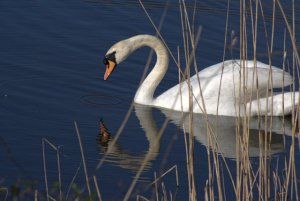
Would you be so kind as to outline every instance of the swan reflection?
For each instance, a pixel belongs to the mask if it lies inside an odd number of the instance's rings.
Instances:
[[[132,154],[117,143],[113,144],[108,143],[109,149],[104,146],[100,146],[103,152],[109,151],[108,156],[105,161],[126,169],[137,171],[141,166],[143,162],[146,162],[144,172],[150,169],[159,152],[160,147],[159,138],[159,128],[157,127],[152,114],[152,107],[136,104],[135,105],[135,113],[140,123],[141,128],[144,130],[149,146],[146,152],[142,154]],[[217,117],[213,115],[193,114],[193,119],[192,128],[196,141],[210,149],[217,144],[218,145],[217,152],[227,158],[236,159],[236,144],[237,119],[234,117],[227,117],[221,116]],[[270,126],[267,127],[269,131],[266,138],[265,137],[265,120],[261,119],[260,124],[258,117],[253,117],[248,121],[249,142],[248,153],[249,157],[258,157],[264,154],[264,139],[268,139],[270,139],[270,135],[272,135],[272,140],[266,144],[268,144],[268,155],[284,152],[284,135],[291,135],[292,131],[291,118],[285,116],[284,123],[282,118],[272,117],[272,128],[270,133]],[[173,123],[182,129],[184,127],[186,132],[190,134],[189,117],[188,113],[183,113],[171,110],[163,109],[159,110]],[[213,133],[214,137],[214,143],[208,143],[210,142],[208,133]],[[239,130],[243,131],[243,124],[239,123]],[[211,132],[207,132],[209,127]],[[146,161],[145,160],[146,155],[148,157]]]
[[[135,107],[135,113],[140,123],[141,128],[145,131],[145,135],[149,144],[148,150],[142,154],[134,154],[129,151],[121,146],[120,144],[116,143],[115,144],[111,143],[110,144],[111,140],[105,142],[105,144],[101,144],[102,140],[98,141],[101,152],[105,152],[108,156],[105,161],[116,165],[123,168],[134,171],[134,172],[138,171],[142,164],[145,162],[145,166],[144,171],[149,170],[152,166],[152,161],[155,160],[159,152],[160,147],[158,133],[159,135],[159,129],[158,129],[154,120],[152,116],[152,108],[148,106],[143,106],[141,107]],[[148,159],[145,161],[145,157]]]
[[[271,155],[277,153],[284,152],[284,135],[292,136],[292,130],[291,117],[285,117],[285,119],[277,117],[272,117],[272,122],[269,116],[266,122],[264,118],[252,117],[248,119],[246,127],[243,124],[243,118],[240,119],[239,124],[236,117],[218,116],[213,115],[193,114],[193,118],[192,127],[189,126],[189,114],[165,109],[161,109],[162,113],[176,125],[182,128],[184,127],[187,133],[190,133],[190,129],[192,128],[196,140],[208,148],[217,147],[216,151],[220,154],[227,158],[236,159],[237,157],[237,138],[236,134],[238,129],[241,136],[243,133],[243,129],[248,129],[245,131],[249,132],[249,138],[248,153],[249,157],[258,157],[264,154],[265,139],[272,141],[267,142],[268,147],[267,154]],[[211,139],[209,135],[214,135]],[[267,128],[267,133],[265,132],[265,128]],[[267,125],[264,123],[267,122]]]

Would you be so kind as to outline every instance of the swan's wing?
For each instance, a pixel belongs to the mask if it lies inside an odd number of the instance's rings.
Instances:
[[[228,60],[211,66],[204,69],[198,73],[199,77],[203,79],[203,78],[212,79],[214,77],[218,78],[219,75],[223,74],[223,77],[227,76],[233,72],[231,71],[240,71],[241,75],[244,72],[246,72],[246,76],[248,75],[247,80],[253,82],[248,78],[252,78],[257,77],[259,81],[263,86],[263,81],[267,81],[269,76],[270,71],[272,68],[273,87],[269,87],[272,88],[276,88],[289,85],[292,84],[292,78],[290,74],[277,67],[273,66],[270,67],[270,65],[257,61],[256,60],[256,69],[255,67],[255,62],[252,60]],[[194,75],[192,79],[196,79],[198,78]],[[267,77],[262,77],[266,75],[267,73]],[[243,66],[245,70],[246,71],[243,71]],[[257,69],[257,71],[253,70]],[[249,82],[246,83],[249,84]],[[222,71],[223,68],[223,72]]]
[[[265,64],[261,62],[256,61],[256,69],[255,66],[254,61],[246,61],[242,63],[244,61],[238,60],[229,60],[212,66],[207,68],[203,70],[198,73],[199,78],[203,84],[201,82],[201,87],[205,88],[208,87],[210,92],[219,91],[220,80],[222,79],[221,86],[222,90],[231,89],[238,89],[242,86],[244,86],[247,94],[250,91],[260,91],[273,88],[281,88],[290,85],[292,82],[292,78],[290,74],[276,67]],[[196,75],[191,78],[191,82],[193,87],[199,83]]]
[[[247,61],[243,64],[245,68],[241,67],[241,62],[234,60],[224,61],[224,68],[222,73],[223,63],[216,64],[198,73],[199,80],[196,75],[191,78],[191,85],[193,89],[193,93],[197,100],[200,101],[201,91],[206,109],[208,113],[215,114],[218,107],[218,114],[230,115],[235,116],[235,113],[238,106],[244,103],[257,98],[257,93],[259,93],[259,97],[265,97],[268,89],[275,88],[281,88],[290,85],[292,82],[292,78],[290,74],[274,66],[270,67],[270,66],[261,62],[257,62],[256,68],[253,61]],[[200,92],[199,82],[201,83],[201,90]],[[186,91],[189,91],[185,88]]]

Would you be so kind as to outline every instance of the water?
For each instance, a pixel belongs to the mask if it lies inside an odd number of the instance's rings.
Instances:
[[[73,121],[77,121],[84,148],[89,175],[93,175],[95,168],[103,156],[105,148],[97,143],[98,127],[99,121],[102,117],[113,138],[127,113],[136,90],[149,52],[147,47],[137,51],[121,64],[108,81],[103,82],[104,67],[102,59],[107,50],[113,43],[131,36],[145,33],[155,35],[155,31],[138,2],[132,1],[114,1],[108,2],[100,0],[86,1],[11,1],[5,0],[0,2],[0,148],[0,186],[20,185],[24,189],[23,181],[34,181],[34,186],[41,194],[45,193],[42,147],[42,140],[46,139],[60,148],[63,191],[66,192],[79,166],[80,170],[74,182],[83,187],[85,183],[79,145]],[[177,200],[187,200],[187,188],[186,163],[184,139],[178,120],[173,115],[160,140],[160,147],[153,146],[153,142],[168,113],[155,108],[135,107],[112,153],[96,173],[101,191],[104,200],[121,200],[126,193],[145,155],[150,152],[150,159],[138,182],[133,194],[132,201],[136,194],[151,196],[152,188],[148,185],[153,181],[154,173],[162,173],[176,164],[179,168],[180,186],[177,193]],[[196,28],[201,25],[203,29],[197,52],[197,59],[200,69],[221,61],[223,56],[224,33],[227,1],[205,1],[198,3],[195,21]],[[177,1],[170,1],[161,32],[173,54],[177,56],[177,46],[182,47],[180,15]],[[206,142],[205,136],[199,131],[195,138],[195,176],[200,200],[204,198],[203,191],[208,172]],[[223,153],[230,168],[235,168],[234,141],[231,135],[235,126],[231,119],[224,119],[217,129],[224,129]],[[277,10],[273,65],[278,66],[282,65],[284,21]],[[47,173],[50,187],[59,179],[56,160],[56,152],[46,145]],[[275,160],[283,161],[291,142],[291,137],[278,137],[272,148]],[[155,93],[160,93],[177,83],[178,77],[177,68],[172,60],[167,74]],[[156,1],[148,1],[145,5],[157,26],[163,14],[166,2]],[[239,36],[239,3],[231,3],[228,30],[233,30]],[[259,23],[258,59],[264,62],[268,61],[263,23]],[[271,30],[272,7],[269,1],[264,4],[268,32]],[[258,167],[257,153],[257,139],[253,133],[251,149],[254,167]],[[175,178],[173,172],[164,179],[168,190],[175,192]],[[231,54],[227,52],[226,58],[238,58],[238,43]],[[227,191],[228,200],[233,199],[233,189],[229,187]],[[291,18],[291,5],[285,5],[289,21]],[[287,39],[287,51],[291,54],[291,45]],[[296,25],[299,25],[299,12],[296,12]],[[297,148],[296,161],[298,165],[300,156]],[[188,6],[192,7],[194,2],[189,2]],[[249,56],[253,54],[249,46]],[[202,130],[201,123],[197,130]],[[252,42],[250,33],[248,41]]]

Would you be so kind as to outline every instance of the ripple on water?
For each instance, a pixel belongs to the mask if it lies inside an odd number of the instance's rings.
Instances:
[[[120,98],[109,94],[105,91],[101,90],[101,93],[95,93],[90,90],[97,91],[95,84],[89,81],[86,83],[78,82],[77,77],[34,77],[30,78],[8,80],[0,84],[0,93],[3,97],[1,102],[2,108],[7,114],[26,119],[45,121],[54,124],[69,124],[76,119],[86,118],[80,122],[85,124],[84,121],[89,121],[90,118],[99,118],[101,110],[114,107],[118,109],[127,108],[127,103]]]
[[[116,96],[108,95],[104,94],[100,94],[94,93],[96,94],[88,94],[81,96],[80,100],[85,104],[86,104],[93,107],[100,108],[114,107],[119,106],[120,108],[123,104],[124,100]]]

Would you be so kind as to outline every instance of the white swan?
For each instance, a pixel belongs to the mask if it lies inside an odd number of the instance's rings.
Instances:
[[[207,114],[231,116],[246,115],[254,116],[260,114],[265,114],[277,116],[291,114],[294,106],[298,104],[299,92],[291,93],[293,92],[282,93],[266,97],[266,92],[272,88],[280,88],[292,84],[292,78],[290,74],[276,67],[265,64],[257,61],[255,69],[255,61],[243,60],[229,60],[209,67],[203,70],[198,73],[203,98],[202,99],[198,80],[196,75],[190,78],[190,83],[193,94],[193,113],[203,113],[205,110]],[[189,87],[185,81],[171,88],[156,98],[153,97],[154,91],[167,71],[169,60],[167,49],[161,41],[156,37],[149,35],[139,35],[120,41],[111,47],[106,54],[103,61],[106,66],[106,71],[103,79],[106,80],[118,64],[124,60],[133,52],[140,47],[147,46],[155,50],[157,58],[155,66],[138,89],[134,98],[134,102],[141,104],[170,109],[178,111],[189,111]],[[273,82],[268,85],[268,78],[271,69]],[[219,91],[221,77],[222,75],[221,88]],[[246,77],[245,81],[240,79]],[[179,92],[181,89],[181,98]]]

